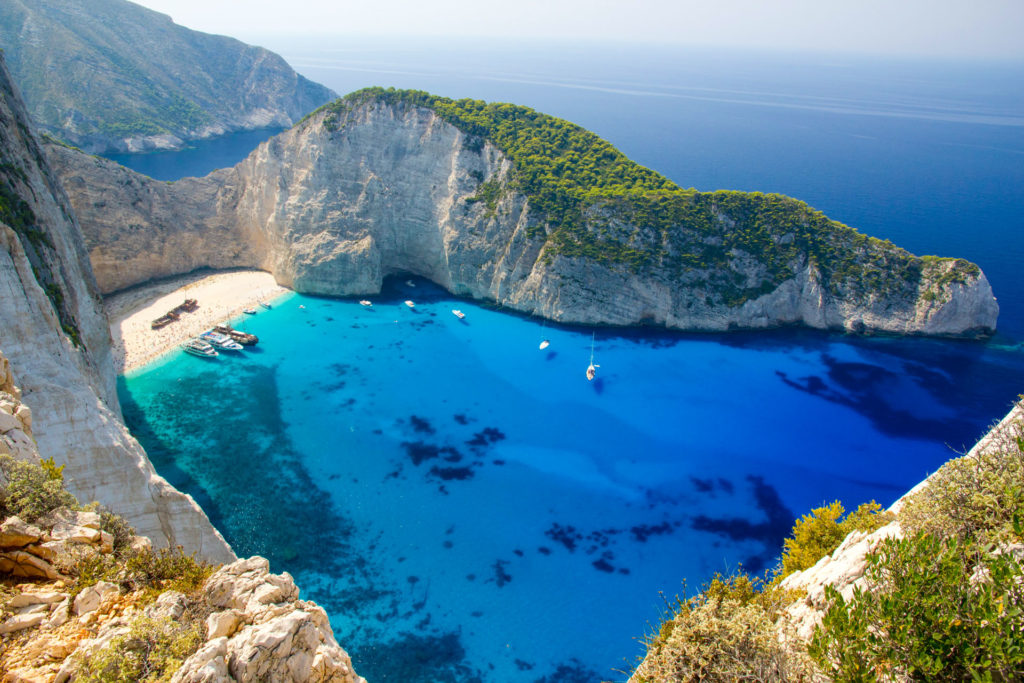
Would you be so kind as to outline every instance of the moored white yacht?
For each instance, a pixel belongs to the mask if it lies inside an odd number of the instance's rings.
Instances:
[[[200,339],[217,348],[226,350],[239,351],[243,349],[242,345],[225,334],[220,333],[212,330],[208,330],[200,335]]]
[[[213,358],[219,355],[215,349],[209,343],[197,338],[189,340],[182,344],[182,348],[185,352],[196,356],[208,358]]]

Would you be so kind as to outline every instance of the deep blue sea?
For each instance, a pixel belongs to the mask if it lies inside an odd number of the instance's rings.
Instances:
[[[122,380],[125,417],[165,478],[195,496],[239,554],[262,553],[328,610],[337,636],[369,681],[623,681],[669,597],[740,565],[756,573],[772,566],[795,517],[836,498],[851,506],[873,498],[886,505],[976,438],[1024,391],[1024,283],[1017,268],[1024,246],[1024,65],[899,62],[844,56],[731,53],[611,46],[373,44],[340,41],[265,42],[304,74],[343,93],[367,85],[415,87],[446,95],[518,102],[578,122],[685,187],[784,191],[869,234],[889,239],[915,252],[968,257],[986,270],[1001,304],[1000,334],[988,342],[852,337],[798,330],[712,335],[559,327],[480,303],[457,300],[425,280],[391,279],[368,311],[353,301],[290,295],[238,323],[261,337],[257,348],[211,361],[175,354]],[[176,175],[201,172],[202,143]],[[174,175],[175,154],[123,163],[154,163]],[[592,384],[584,378],[592,347],[599,374]],[[218,151],[209,168],[231,163]]]

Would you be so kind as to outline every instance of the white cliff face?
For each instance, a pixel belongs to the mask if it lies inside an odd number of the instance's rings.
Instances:
[[[99,500],[159,544],[181,544],[216,562],[233,559],[233,553],[193,500],[177,491],[155,473],[146,455],[121,422],[110,350],[109,330],[78,227],[59,184],[47,166],[22,105],[0,61],[0,156],[5,166],[0,181],[6,203],[21,201],[26,210],[5,222],[0,212],[0,351],[9,360],[22,392],[22,400],[33,408],[32,430],[41,456],[66,465],[65,478],[69,488],[80,500]]]
[[[527,198],[507,185],[514,171],[511,161],[495,146],[463,133],[427,108],[372,100],[337,113],[321,112],[263,144],[238,166],[201,178],[161,184],[101,160],[87,159],[76,151],[50,146],[48,150],[79,215],[101,291],[107,293],[151,279],[203,267],[249,266],[270,270],[279,282],[301,292],[334,295],[363,295],[378,292],[384,277],[401,271],[423,276],[459,295],[495,301],[507,307],[564,322],[618,325],[654,324],[689,330],[757,329],[793,324],[848,331],[960,336],[994,331],[998,308],[983,272],[955,276],[953,260],[922,260],[919,284],[897,280],[893,291],[827,285],[808,254],[799,254],[786,266],[794,274],[765,293],[730,306],[713,290],[731,279],[754,291],[769,277],[758,254],[728,253],[728,271],[697,270],[678,275],[664,264],[645,270],[560,254],[547,240],[546,231],[530,213]],[[881,244],[868,242],[849,251],[867,262],[884,257]],[[503,186],[491,207],[477,196],[484,182]],[[715,208],[719,228],[727,229],[736,221]],[[636,231],[635,225],[616,225],[626,235]],[[586,220],[607,220],[596,208]],[[792,242],[792,235],[778,235],[779,244]]]

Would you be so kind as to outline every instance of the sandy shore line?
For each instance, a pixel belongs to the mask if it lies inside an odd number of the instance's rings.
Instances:
[[[291,291],[276,284],[272,275],[261,271],[233,271],[216,273],[192,274],[137,287],[108,297],[104,300],[104,308],[110,321],[115,371],[119,374],[135,369],[178,347],[183,342],[231,318],[241,315],[244,308],[257,307],[260,300],[270,302]],[[151,322],[182,303],[187,298],[196,299],[199,307],[195,312],[181,314],[180,319],[158,330],[151,329]]]

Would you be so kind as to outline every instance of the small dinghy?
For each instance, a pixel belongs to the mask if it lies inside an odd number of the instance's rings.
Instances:
[[[272,305],[264,301],[260,300],[258,302],[260,306],[266,309],[271,309]]]
[[[407,280],[406,283],[407,286],[415,288],[416,286],[416,284],[411,280]]]
[[[255,315],[257,312],[255,308],[249,307],[243,309],[243,313],[251,315]]]
[[[407,300],[403,302],[408,308],[413,309],[415,308],[415,303],[411,300]]]
[[[594,364],[594,336],[592,333],[592,345],[591,352],[590,363],[586,371],[586,376],[588,381],[592,381],[596,375],[596,368],[601,367]]]
[[[461,310],[457,309],[452,309],[452,311],[453,315],[454,315],[461,320],[464,320],[466,316],[465,315]]]
[[[545,339],[540,342],[539,347],[540,351],[545,349],[550,345],[550,341],[546,339]]]
[[[372,308],[373,305],[371,301],[367,300],[360,300],[359,303],[362,306],[366,308]]]

